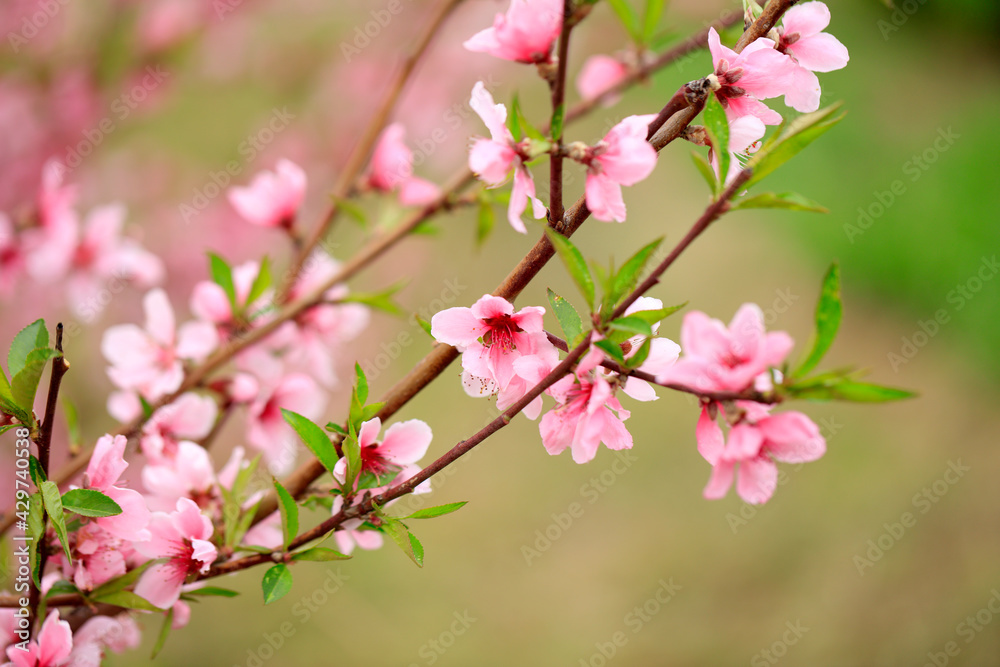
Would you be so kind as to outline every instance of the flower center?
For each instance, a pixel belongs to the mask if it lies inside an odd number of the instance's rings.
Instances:
[[[486,347],[498,346],[504,353],[513,351],[516,347],[515,340],[515,336],[523,331],[508,314],[498,317],[485,319],[484,322],[490,329],[482,336],[483,342]]]

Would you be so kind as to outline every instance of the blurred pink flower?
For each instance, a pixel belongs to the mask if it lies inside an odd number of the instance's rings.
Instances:
[[[686,314],[681,331],[681,346],[685,355],[657,378],[659,382],[678,384],[699,392],[730,391],[738,392],[752,386],[756,377],[768,369],[782,363],[793,345],[793,340],[784,332],[765,333],[763,313],[757,305],[748,303],[743,305],[734,316],[728,328],[720,321],[698,311]]]
[[[66,574],[79,589],[86,591],[92,590],[113,578],[125,574],[127,570],[127,560],[134,552],[131,541],[122,539],[113,535],[94,523],[86,523],[78,530],[74,532],[75,542],[72,550],[74,558],[72,567]]]
[[[177,445],[174,458],[165,458],[155,463],[149,463],[141,469],[143,484],[149,493],[147,499],[149,506],[155,510],[165,511],[176,505],[178,499],[187,498],[193,500],[200,505],[206,504],[213,494],[216,481],[215,470],[207,451],[199,445],[190,441],[182,440]]]
[[[30,642],[26,651],[13,644],[7,648],[7,655],[14,667],[58,667],[66,664],[73,647],[72,631],[68,622],[59,619],[59,612],[54,610],[49,613],[38,634],[37,639]]]
[[[505,181],[510,169],[514,168],[513,186],[508,209],[508,221],[517,232],[526,233],[526,228],[521,217],[530,200],[534,217],[541,218],[547,213],[545,207],[535,196],[535,186],[524,160],[526,156],[521,145],[516,143],[510,131],[505,125],[507,113],[504,104],[495,104],[492,96],[481,81],[475,84],[470,101],[470,106],[481,118],[491,133],[491,139],[479,138],[475,139],[469,153],[469,168],[491,187],[497,187]]]
[[[123,458],[128,439],[121,435],[105,435],[98,439],[93,452],[84,477],[85,488],[97,490],[114,500],[122,508],[122,513],[114,516],[96,518],[93,521],[107,532],[122,539],[134,541],[145,539],[148,535],[146,528],[150,518],[150,514],[142,495],[134,490],[116,486],[122,474],[129,465]]]
[[[655,150],[646,140],[649,124],[656,115],[633,115],[622,120],[610,130],[603,140],[587,151],[586,204],[597,220],[623,222],[626,216],[626,210],[621,191],[621,185],[633,185],[647,178],[655,168],[657,155]]]
[[[723,45],[715,28],[710,28],[708,38],[709,47],[714,65],[714,76],[720,86],[715,91],[715,95],[726,109],[728,118],[732,120],[741,116],[750,115],[758,117],[768,126],[781,123],[781,115],[769,108],[760,100],[784,95],[795,86],[795,63],[787,56],[777,51],[772,40],[765,38],[759,38],[750,44],[739,54]]]
[[[168,609],[178,601],[183,584],[189,574],[206,572],[217,557],[217,549],[210,541],[213,531],[212,524],[208,517],[203,515],[196,504],[188,498],[177,500],[175,511],[169,514],[162,512],[154,513],[150,524],[151,540],[137,544],[137,549],[149,558],[168,558],[168,562],[151,565],[142,575],[135,587],[135,593],[161,609]]]
[[[848,50],[835,36],[821,31],[829,25],[831,14],[824,2],[814,1],[792,6],[783,16],[782,25],[778,30],[777,50],[790,56],[795,64],[793,84],[785,95],[785,103],[802,113],[818,110],[821,93],[819,82],[814,72],[828,72],[845,67],[849,60]]]
[[[400,202],[405,205],[422,206],[436,200],[440,194],[440,190],[435,184],[413,175],[413,152],[404,144],[405,129],[401,123],[393,123],[384,129],[375,148],[372,158],[368,181],[372,187],[386,193],[399,188]]]
[[[208,435],[214,425],[218,412],[217,402],[210,397],[188,392],[182,395],[173,402],[158,409],[143,426],[140,438],[140,445],[143,453],[151,464],[157,464],[165,460],[171,460],[176,457],[178,443],[182,440],[198,440]]]
[[[582,99],[587,100],[595,99],[625,79],[629,71],[627,65],[617,58],[608,55],[598,54],[589,57],[585,62],[576,80],[577,89]],[[617,94],[606,99],[603,105],[611,106],[621,97]]]
[[[229,189],[227,194],[231,204],[244,219],[253,224],[266,227],[291,227],[297,212],[304,198],[307,182],[306,175],[300,167],[286,159],[278,160],[275,172],[265,171],[259,172],[253,179],[250,185],[245,187],[236,186]]]
[[[551,62],[551,48],[561,31],[563,16],[563,0],[512,0],[506,15],[496,14],[492,27],[482,30],[462,44],[469,51],[488,53],[502,59],[531,64]]]

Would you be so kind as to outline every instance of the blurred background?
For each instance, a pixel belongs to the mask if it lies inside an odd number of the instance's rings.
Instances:
[[[944,3],[863,1],[831,4],[833,33],[851,50],[848,68],[821,76],[824,104],[843,100],[847,119],[763,183],[763,190],[798,192],[827,206],[831,213],[737,212],[718,222],[678,263],[652,295],[727,320],[746,300],[761,304],[769,324],[807,345],[821,276],[833,259],[842,265],[846,319],[824,366],[860,365],[872,381],[917,390],[921,398],[894,405],[796,404],[821,426],[830,449],[816,464],[782,467],[781,485],[769,504],[752,508],[733,494],[712,503],[700,497],[710,469],[695,449],[696,406],[686,397],[665,392],[653,405],[626,402],[636,446],[624,457],[603,449],[587,466],[544,453],[535,423],[522,417],[436,480],[432,502],[470,501],[458,514],[413,526],[428,552],[421,571],[390,545],[343,563],[298,565],[291,594],[264,609],[256,570],[219,583],[244,592],[237,601],[207,599],[153,662],[148,657],[160,622],[150,620],[141,649],[108,659],[108,665],[691,665],[996,665],[1000,659],[1000,410],[1000,264],[1000,191],[996,110],[1000,107],[999,8],[984,0]],[[238,185],[284,156],[306,167],[310,183],[303,221],[317,220],[339,168],[378,102],[389,77],[437,1],[218,0],[192,8],[179,1],[62,4],[23,45],[10,40],[41,5],[15,1],[2,11],[7,44],[0,57],[0,209],[14,214],[31,207],[45,158],[82,154],[66,179],[79,184],[81,209],[119,200],[128,206],[128,232],[165,260],[171,298],[183,318],[191,285],[207,276],[203,250],[219,251],[236,264],[267,253],[279,264],[288,260],[280,235],[246,225],[209,185],[231,159],[239,163]],[[441,183],[464,164],[468,137],[487,133],[465,106],[474,81],[485,80],[500,102],[519,92],[527,117],[544,124],[547,92],[532,68],[466,52],[460,45],[508,3],[469,0],[451,17],[398,108],[421,176]],[[495,232],[478,248],[474,210],[437,217],[428,235],[408,239],[351,282],[352,289],[371,292],[408,277],[399,299],[411,311],[427,316],[444,307],[470,304],[495,286],[538,236],[513,234],[500,214]],[[109,390],[98,345],[104,328],[140,318],[141,291],[124,289],[84,322],[53,289],[22,283],[11,289],[2,306],[2,341],[37,316],[81,325],[67,345],[73,368],[64,387],[81,408],[87,441],[115,427],[103,404]],[[692,147],[678,142],[666,148],[652,177],[626,191],[627,224],[588,223],[573,240],[589,258],[623,258],[658,234],[674,243],[703,209],[709,193],[688,158]],[[493,419],[493,402],[465,397],[456,364],[396,416],[425,419],[435,431],[428,461]],[[703,51],[681,61],[569,129],[567,138],[593,142],[626,114],[656,112],[679,85],[710,71]],[[414,321],[379,314],[341,365],[369,364],[403,339],[398,362],[369,376],[376,396],[391,387],[432,345]],[[570,71],[574,79],[587,55],[626,49],[629,37],[603,2],[573,36]],[[670,1],[661,26],[679,41],[737,3]],[[561,266],[553,262],[518,300],[520,304],[545,304],[545,288],[575,293]],[[365,231],[343,219],[332,237],[335,256],[344,259],[363,242]],[[373,220],[389,226],[403,214],[397,204],[370,198],[363,203]],[[325,414],[341,419],[348,395],[335,392]],[[582,194],[582,174],[571,166],[570,200]],[[677,340],[681,317],[665,321],[659,333]],[[262,134],[275,117],[290,118],[280,131]],[[149,66],[162,73],[151,87],[141,82]],[[243,436],[236,426],[225,433],[230,447]]]

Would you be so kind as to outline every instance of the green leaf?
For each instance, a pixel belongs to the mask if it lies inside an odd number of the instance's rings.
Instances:
[[[629,317],[640,319],[652,325],[654,325],[659,322],[682,309],[689,303],[684,301],[683,303],[670,307],[658,309],[636,311],[629,314]]]
[[[641,42],[643,33],[639,17],[637,13],[628,0],[608,0],[608,2],[614,12],[633,41],[637,43]]]
[[[461,501],[428,508],[421,509],[401,519],[428,519],[446,515],[454,512],[466,505],[468,501]]]
[[[547,228],[545,232],[549,240],[583,295],[590,309],[594,308],[595,289],[592,277],[586,262],[577,248],[565,237]]]
[[[413,536],[402,522],[397,519],[392,518],[388,518],[382,527],[383,531],[390,536],[394,543],[419,567],[423,567],[423,548],[419,541]]]
[[[641,367],[648,357],[650,351],[653,338],[648,336],[642,343],[636,352],[631,356],[626,358],[626,364],[628,368],[633,369]]]
[[[298,413],[282,408],[282,414],[285,419],[292,427],[306,446],[331,474],[338,459],[335,447],[324,430],[314,423]]]
[[[550,123],[550,133],[553,139],[558,142],[561,139],[564,125],[565,111],[565,104],[561,103],[553,112]]]
[[[8,370],[12,378],[18,374],[26,365],[29,353],[40,348],[47,348],[49,344],[49,336],[43,319],[38,319],[21,330],[15,337],[9,350],[8,359]]]
[[[602,339],[593,344],[602,350],[603,350],[608,357],[620,365],[625,366],[626,362],[624,358],[623,352],[619,344],[607,339]]]
[[[79,594],[82,592],[72,583],[65,580],[59,580],[51,585],[45,595],[46,599],[57,595],[72,594]]]
[[[357,441],[357,437],[352,428],[352,433],[342,441],[342,450],[347,462],[347,467],[343,489],[350,490],[354,488],[354,483],[360,472],[361,464],[360,448]]]
[[[332,422],[328,422],[325,428],[328,431],[336,433],[342,436],[346,436],[348,433],[343,427],[336,423],[331,421]]]
[[[647,0],[642,31],[642,43],[647,44],[652,40],[656,33],[662,14],[665,0]]]
[[[722,189],[722,185],[728,172],[731,156],[729,150],[729,126],[725,111],[721,104],[714,94],[709,94],[706,100],[703,116],[706,133],[711,143],[712,149],[719,164],[719,177],[715,179],[715,191],[717,195]]]
[[[265,606],[285,596],[291,589],[293,580],[292,575],[288,567],[284,563],[279,563],[274,565],[269,569],[265,573],[262,580],[262,589]]]
[[[280,483],[277,479],[272,479],[279,503],[279,508],[282,527],[284,549],[288,550],[290,544],[298,534],[299,520],[299,510],[294,498]]]
[[[518,131],[515,135],[515,141],[520,141],[519,134],[523,132],[526,137],[537,141],[546,142],[545,136],[527,120],[522,111],[518,96],[515,94],[513,98],[511,115],[512,133],[517,126]]]
[[[44,536],[45,528],[45,517],[41,493],[40,491],[31,495],[28,500],[28,512],[26,536],[32,538],[28,541],[29,553],[29,559],[31,566],[32,578],[36,586],[40,586],[39,561],[37,557],[37,548]]]
[[[225,597],[230,598],[241,595],[239,592],[220,587],[207,586],[190,590],[185,592],[185,596]]]
[[[626,338],[636,335],[650,337],[654,335],[650,323],[640,317],[629,316],[625,316],[612,321],[608,323],[608,328],[629,334]]]
[[[691,156],[700,174],[706,182],[711,190],[715,192],[718,185],[718,180],[712,167],[706,158],[702,154],[697,151],[692,151]]]
[[[51,481],[44,481],[40,487],[44,507],[52,522],[53,526],[62,545],[67,560],[71,565],[73,562],[69,548],[64,513],[61,501],[61,496],[57,484]]]
[[[30,455],[29,460],[29,470],[32,481],[35,484],[36,488],[40,488],[42,482],[46,481],[48,479],[46,474],[42,469],[39,461],[34,455]]]
[[[522,138],[523,134],[520,124],[520,117],[521,115],[518,95],[516,91],[512,97],[511,108],[511,112],[508,117],[507,122],[515,142],[520,142]]]
[[[254,303],[272,284],[272,277],[269,265],[269,258],[265,255],[261,263],[259,271],[252,284],[246,300],[246,305],[248,306]]]
[[[91,597],[102,597],[121,591],[135,583],[144,572],[150,567],[156,563],[161,562],[165,562],[165,559],[156,559],[148,561],[142,565],[129,571],[125,574],[108,581],[92,591]]]
[[[488,237],[495,226],[495,212],[492,205],[488,202],[480,200],[478,213],[476,235],[476,246],[481,247]]]
[[[869,383],[848,380],[834,386],[836,399],[855,402],[874,403],[886,402],[907,399],[917,396],[916,392]]]
[[[357,398],[361,405],[365,404],[367,400],[369,391],[369,387],[366,376],[360,364],[356,362],[355,368],[356,378],[355,390]]]
[[[845,114],[833,115],[839,110],[840,102],[824,109],[800,116],[785,126],[758,150],[748,162],[746,167],[753,169],[753,174],[744,187],[748,188],[761,180],[794,156],[841,120]]]
[[[97,490],[89,489],[73,489],[64,493],[61,500],[63,509],[83,516],[99,518],[120,515],[123,510],[113,499]]]
[[[235,287],[232,274],[232,270],[228,263],[218,255],[214,253],[208,253],[210,262],[210,273],[213,281],[223,289],[229,301],[231,308],[235,311],[237,308]]]
[[[345,199],[332,198],[337,209],[344,212],[358,223],[363,228],[367,226],[367,217],[363,209],[355,203]]]
[[[13,397],[18,406],[30,415],[32,412],[34,400],[44,369],[50,359],[61,356],[58,351],[48,348],[39,348],[30,352],[22,369],[12,377],[11,386]]]
[[[351,556],[343,554],[332,549],[323,547],[315,547],[293,553],[292,559],[296,561],[315,561],[322,562],[338,560],[346,560],[351,558]]]
[[[80,447],[82,442],[80,433],[78,412],[74,404],[68,398],[62,398],[63,405],[67,426],[67,432],[70,448],[74,450]]]
[[[174,614],[172,606],[165,614],[158,636],[151,653],[151,659],[154,659],[162,649],[171,631]]]
[[[419,567],[423,567],[424,555],[424,549],[422,544],[413,533],[409,533],[409,539],[414,561]]]
[[[731,205],[730,210],[734,210],[758,208],[780,209],[826,213],[830,211],[814,201],[792,192],[779,194],[768,192],[737,200]]]
[[[365,293],[352,293],[340,299],[340,303],[360,303],[381,311],[394,315],[400,316],[405,315],[405,311],[391,298],[405,286],[407,281],[402,281],[379,292]]]
[[[815,329],[810,353],[793,374],[797,378],[807,374],[817,366],[832,344],[839,328],[842,317],[842,307],[839,265],[833,262],[824,278],[820,295],[815,314]]]
[[[414,314],[414,319],[416,322],[425,333],[433,339],[431,332],[432,327],[430,322],[425,319],[418,314]]]
[[[578,344],[583,334],[583,328],[582,321],[577,311],[568,301],[554,293],[550,288],[547,291],[549,301],[558,320],[568,346],[573,347]]]
[[[663,236],[644,246],[624,263],[613,279],[610,292],[607,296],[607,300],[605,304],[606,312],[610,313],[623,296],[635,288],[648,262],[663,241]]]
[[[121,590],[100,596],[92,595],[91,600],[99,603],[117,606],[122,608],[157,612],[165,611],[158,607],[131,591],[125,590]]]

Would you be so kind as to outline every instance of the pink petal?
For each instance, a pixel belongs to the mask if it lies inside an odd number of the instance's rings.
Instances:
[[[396,464],[413,464],[420,460],[426,453],[432,438],[431,428],[424,422],[418,419],[413,419],[407,421],[394,424],[387,429],[385,436],[377,450],[385,457]]]
[[[176,352],[179,357],[196,361],[200,361],[204,359],[215,350],[219,343],[218,330],[212,325],[206,322],[193,321],[183,324],[178,333]]]
[[[710,360],[714,360],[723,356],[729,351],[730,344],[728,330],[722,322],[699,311],[693,311],[686,314],[681,329],[681,346],[687,356]]]
[[[764,335],[764,315],[757,304],[747,303],[741,306],[731,321],[729,327],[731,338],[731,351],[742,359],[752,358],[757,354],[763,343]]]
[[[778,460],[790,463],[797,463],[813,461],[822,457],[826,450],[826,442],[815,423],[804,414],[799,412],[787,412],[773,415],[761,421],[758,425],[765,438],[765,449]]]
[[[803,67],[797,67],[793,79],[793,84],[786,93],[784,98],[785,104],[800,112],[805,113],[816,111],[819,107],[821,96],[821,90],[819,80],[814,73]]]
[[[367,447],[376,443],[382,425],[380,418],[376,417],[363,423],[360,428],[358,434],[358,443],[361,448]]]
[[[707,499],[721,499],[726,495],[732,483],[734,472],[734,464],[721,461],[714,466],[708,483],[703,491],[703,497]]]
[[[465,307],[454,307],[436,313],[431,320],[431,335],[437,341],[462,348],[467,347],[477,341],[489,328],[475,315],[472,309]]]
[[[199,319],[215,323],[225,323],[232,319],[231,305],[228,297],[223,288],[214,282],[206,281],[201,281],[194,286],[190,302],[191,311]]]
[[[525,166],[521,165],[515,168],[512,188],[508,211],[508,221],[515,230],[521,233],[526,233],[526,228],[521,217],[530,199],[532,204],[533,214],[536,218],[540,218],[544,213],[540,214],[539,211],[545,209],[535,197],[535,186],[530,173]]]
[[[612,88],[624,79],[628,72],[628,68],[620,61],[610,56],[604,55],[593,55],[586,60],[576,80],[576,85],[582,99],[587,100],[595,99]],[[615,100],[608,100],[606,104],[613,104]]]
[[[105,332],[102,338],[101,349],[103,355],[112,365],[125,368],[141,368],[154,364],[159,349],[146,333],[136,325],[130,324],[111,326]]]
[[[481,80],[474,85],[469,105],[480,117],[489,130],[493,141],[502,144],[508,144],[513,141],[513,137],[506,125],[507,110],[503,104],[495,104],[492,96]],[[470,48],[468,45],[471,40],[465,44],[466,48]],[[483,31],[480,35],[488,31]]]
[[[602,174],[588,173],[586,179],[585,197],[587,206],[597,220],[623,222],[626,217],[626,209],[622,195],[621,186]]]
[[[782,122],[782,118],[779,113],[771,109],[765,104],[759,100],[749,96],[742,96],[728,99],[728,105],[726,109],[727,117],[730,121],[742,116],[751,115],[757,117],[766,125],[777,125]]]
[[[730,431],[727,445],[722,454],[723,459],[729,461],[743,461],[755,458],[759,455],[763,442],[763,435],[756,426],[745,423],[741,423],[733,427]]]
[[[714,27],[710,27],[708,34],[708,44],[713,63],[717,65],[720,60],[726,59],[732,65],[737,59],[739,54],[727,47],[721,44],[720,36]]]
[[[525,333],[538,333],[544,330],[543,318],[545,311],[545,307],[525,307],[512,316],[512,321],[520,327]]]
[[[197,539],[205,540],[211,537],[213,531],[212,524],[208,517],[202,514],[198,505],[188,498],[180,498],[176,504],[176,512],[171,517],[177,529],[184,538],[191,540]]]
[[[122,513],[115,516],[100,518],[96,520],[98,525],[112,535],[131,541],[139,541],[148,535],[145,531],[151,519],[151,514],[142,495],[135,490],[116,487],[110,487],[103,492],[122,508]]]
[[[708,407],[703,406],[696,428],[696,436],[699,453],[713,466],[717,465],[724,449],[724,438],[722,430],[715,419],[711,418]]]
[[[799,65],[815,72],[827,72],[840,69],[846,66],[849,60],[849,54],[847,48],[835,37],[828,33],[823,33],[802,39],[787,48]]]
[[[813,1],[793,6],[786,11],[782,20],[784,34],[788,35],[796,33],[803,37],[808,37],[821,32],[829,25],[831,18],[830,10],[823,2]]]
[[[371,160],[371,172],[369,176],[370,181],[376,188],[386,191],[394,189],[397,185],[411,176],[413,171],[412,166],[413,154],[403,141],[405,130],[401,123],[393,123],[384,129],[379,138]]]
[[[777,466],[769,458],[761,456],[752,460],[741,462],[737,479],[737,492],[744,501],[751,504],[761,504],[770,499],[777,485]]]
[[[134,590],[135,593],[160,609],[168,609],[179,599],[186,572],[172,563],[163,563],[153,565],[143,573]]]
[[[411,177],[403,183],[400,189],[400,201],[403,205],[410,206],[425,206],[437,200],[441,194],[440,188],[435,184],[429,181],[415,177]]]
[[[60,620],[58,611],[51,611],[42,626],[38,636],[39,664],[44,667],[53,666],[60,663],[68,657],[72,649],[73,644],[72,637],[72,631],[68,622]]]
[[[751,47],[761,45],[756,49],[747,48],[741,55],[740,64],[744,69],[744,74],[735,84],[757,99],[764,99],[784,95],[791,85],[795,64],[790,57],[775,50],[771,41],[760,37]]]
[[[154,340],[164,347],[173,347],[175,327],[174,313],[166,294],[162,289],[157,288],[147,293],[143,302],[145,314],[145,330]]]
[[[112,486],[127,468],[129,464],[122,458],[128,441],[125,437],[120,435],[114,436],[106,435],[99,438],[96,444],[86,471],[90,488],[102,491]]]

